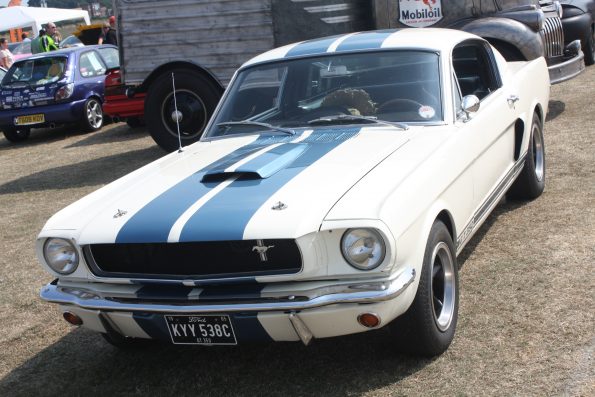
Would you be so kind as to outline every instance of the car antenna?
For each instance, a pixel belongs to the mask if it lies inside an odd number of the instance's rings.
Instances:
[[[175,82],[174,72],[172,72],[172,81],[173,91],[175,116],[175,120],[177,128],[177,133],[178,137],[179,145],[178,153],[183,152],[181,137],[179,124],[180,116],[177,107],[176,95]]]

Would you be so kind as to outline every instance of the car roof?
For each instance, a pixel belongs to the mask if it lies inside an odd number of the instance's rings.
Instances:
[[[113,48],[118,49],[113,45],[104,44],[106,45],[92,45],[77,47],[70,47],[48,52],[34,54],[26,58],[28,60],[50,57],[57,55],[68,55],[72,53],[76,53],[88,51],[91,49],[104,48]]]
[[[359,32],[310,40],[292,44],[271,50],[255,57],[245,63],[243,67],[258,63],[286,59],[323,55],[331,53],[366,51],[385,49],[415,49],[439,52],[449,51],[459,42],[469,39],[480,39],[479,37],[459,30],[438,28],[406,28],[400,29],[382,30]]]

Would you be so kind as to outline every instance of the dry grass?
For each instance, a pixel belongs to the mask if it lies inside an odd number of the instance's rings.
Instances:
[[[546,133],[548,180],[545,194],[533,203],[502,203],[462,254],[460,322],[453,345],[443,356],[430,360],[402,356],[392,351],[390,336],[384,331],[319,341],[307,348],[295,343],[242,346],[235,348],[179,348],[160,344],[141,351],[117,351],[92,332],[72,328],[59,318],[58,309],[38,299],[39,287],[52,279],[37,264],[33,248],[34,238],[49,216],[69,203],[163,154],[143,132],[130,130],[122,124],[109,126],[97,134],[81,135],[67,129],[34,132],[29,142],[15,147],[0,137],[0,219],[2,256],[0,260],[0,396],[73,394],[98,395],[191,395],[356,396],[476,395],[595,396],[595,372],[592,360],[595,343],[595,154],[595,67],[591,67],[581,77],[553,88]]]

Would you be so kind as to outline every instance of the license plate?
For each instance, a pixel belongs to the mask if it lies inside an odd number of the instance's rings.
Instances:
[[[235,335],[230,318],[226,315],[166,315],[165,319],[173,344],[180,344],[213,345],[236,345],[237,341]]]
[[[44,114],[35,114],[33,115],[29,115],[16,117],[15,120],[15,125],[19,126],[22,125],[27,125],[43,123],[45,121]]]

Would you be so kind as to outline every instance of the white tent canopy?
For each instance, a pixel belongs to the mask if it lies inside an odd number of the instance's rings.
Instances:
[[[0,31],[5,31],[16,28],[21,28],[30,27],[36,36],[43,25],[49,22],[57,22],[65,20],[83,19],[88,26],[90,22],[88,11],[84,10],[49,8],[13,6],[0,9]]]

